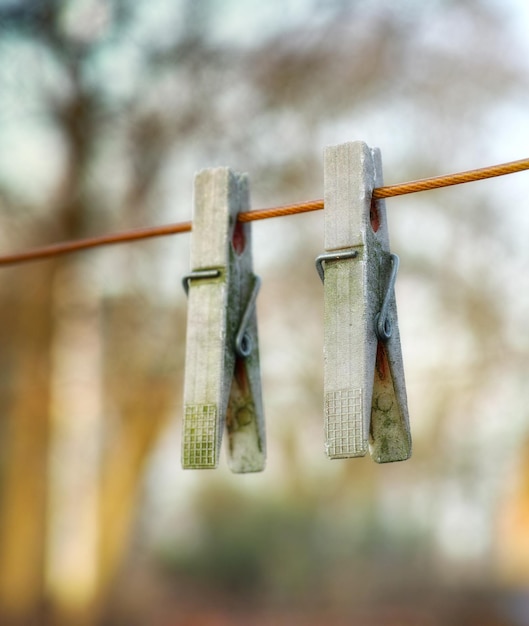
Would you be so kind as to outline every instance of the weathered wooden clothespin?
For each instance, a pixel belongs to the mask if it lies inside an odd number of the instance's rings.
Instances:
[[[374,461],[381,463],[408,459],[411,454],[411,440],[394,287],[399,257],[390,253],[388,228],[384,201],[372,199],[373,189],[382,185],[382,168],[379,149],[371,149],[361,141],[326,148],[324,177],[325,253],[317,258],[316,265],[324,286],[324,400],[326,451],[331,459],[364,456],[369,448]]]
[[[217,466],[220,446],[225,424],[229,435],[229,466],[233,472],[253,472],[263,470],[266,456],[255,304],[260,282],[252,270],[251,236],[250,225],[237,222],[237,214],[249,208],[249,194],[247,177],[233,172],[225,167],[198,172],[195,181],[194,212],[191,245],[191,271],[184,279],[184,286],[188,294],[188,311],[184,397],[183,453],[182,462],[184,469],[213,468]]]

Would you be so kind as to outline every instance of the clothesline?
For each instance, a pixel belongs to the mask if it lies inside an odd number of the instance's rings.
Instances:
[[[157,237],[186,233],[192,231],[192,221],[178,223],[132,230],[119,233],[109,234],[83,239],[66,241],[25,251],[0,256],[0,266],[16,265],[32,261],[42,260],[58,256],[102,246],[132,242]],[[373,200],[382,199],[455,185],[515,173],[529,169],[529,158],[477,169],[387,186],[380,187],[373,189]],[[239,214],[238,221],[247,222],[320,210],[324,208],[324,199],[319,199],[306,202],[243,212]]]

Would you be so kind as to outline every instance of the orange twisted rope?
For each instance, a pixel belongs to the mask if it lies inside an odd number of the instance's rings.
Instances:
[[[491,178],[522,171],[529,169],[529,159],[524,159],[493,166],[447,175],[423,179],[406,183],[382,187],[374,190],[373,197],[377,199],[392,197],[449,186]]]
[[[19,253],[0,256],[0,266],[14,265],[32,261],[40,260],[101,246],[135,241],[162,236],[185,233],[192,230],[192,223],[188,221],[179,223],[147,228],[90,238],[54,244]],[[373,198],[382,199],[480,180],[514,173],[529,169],[529,158],[507,163],[448,175],[423,179],[405,183],[375,188],[373,192]],[[325,202],[321,199],[307,202],[239,213],[238,220],[244,222],[291,215],[323,209]]]

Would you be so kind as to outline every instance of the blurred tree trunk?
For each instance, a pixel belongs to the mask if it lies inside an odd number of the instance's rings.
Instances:
[[[48,542],[46,575],[47,589],[54,610],[55,622],[63,624],[91,624],[98,579],[97,546],[99,541],[98,504],[100,445],[102,430],[102,382],[100,308],[100,293],[86,263],[79,259],[63,263],[56,277],[54,293],[54,308],[55,330],[52,351],[52,378],[50,458],[50,478],[48,516]]]
[[[2,491],[0,515],[0,619],[2,624],[26,623],[38,617],[43,601],[43,570],[45,557],[46,509],[49,426],[48,410],[50,397],[50,350],[52,339],[51,311],[53,262],[32,267],[32,272],[17,270],[8,277],[9,284],[3,288],[9,298],[4,301],[3,313],[4,321],[1,326],[3,360],[9,360],[9,387],[4,386],[4,390],[10,397],[4,414]]]
[[[109,437],[110,441],[102,466],[100,502],[100,540],[99,553],[100,575],[99,584],[101,597],[105,594],[123,560],[128,545],[138,492],[145,463],[161,429],[165,423],[173,393],[172,380],[151,374],[152,364],[145,361],[145,351],[141,351],[141,335],[138,344],[128,354],[133,366],[121,371],[122,378],[119,382],[119,387],[112,396],[119,414],[114,425],[115,435]]]
[[[515,464],[510,474],[508,484],[512,486],[504,492],[498,509],[495,545],[499,573],[502,583],[519,588],[526,588],[529,583],[529,447],[529,441],[526,441],[520,451],[519,462]]]

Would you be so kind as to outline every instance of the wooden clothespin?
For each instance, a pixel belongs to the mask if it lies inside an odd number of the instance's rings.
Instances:
[[[405,460],[411,456],[411,440],[394,287],[399,257],[390,253],[388,228],[384,201],[372,199],[373,189],[382,185],[382,167],[379,149],[371,149],[362,142],[353,142],[327,148],[325,152],[325,253],[317,258],[316,265],[324,286],[325,327],[324,332],[324,397],[326,452],[331,459],[364,456],[368,449],[377,463]]]
[[[254,472],[264,469],[266,455],[255,303],[260,282],[252,270],[251,235],[250,225],[237,222],[237,214],[249,209],[249,194],[247,177],[233,172],[226,168],[204,170],[197,174],[195,181],[194,213],[191,246],[191,271],[183,280],[188,296],[188,311],[184,397],[183,452],[182,463],[184,468],[216,468],[225,423],[229,438],[229,466],[233,472]]]

